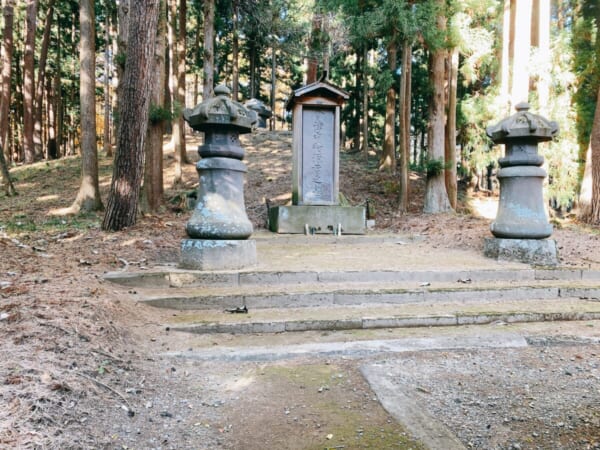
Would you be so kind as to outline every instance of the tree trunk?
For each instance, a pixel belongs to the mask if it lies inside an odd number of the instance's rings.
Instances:
[[[410,121],[411,99],[412,57],[412,46],[408,41],[404,41],[402,51],[402,69],[400,89],[399,116],[399,141],[400,148],[399,201],[398,207],[399,211],[403,213],[408,211],[409,199],[409,176],[410,154]]]
[[[532,0],[515,0],[516,9],[515,11],[513,49],[513,53],[511,97],[512,107],[520,102],[524,102],[528,101],[529,85],[529,60],[531,41],[531,22]]]
[[[314,11],[312,19],[312,28],[309,49],[309,55],[307,58],[307,63],[306,84],[311,84],[317,81],[317,76],[319,64],[317,56],[320,52],[319,46],[320,42],[319,37],[322,31],[322,15]]]
[[[397,46],[395,36],[392,36],[388,45],[387,54],[389,69],[393,80],[387,91],[386,98],[386,106],[384,132],[384,139],[381,162],[380,161],[379,170],[384,170],[395,173],[396,169],[396,129],[395,125],[396,113],[396,83],[397,53]]]
[[[178,39],[178,68],[177,72],[178,82],[178,106],[179,112],[177,118],[179,122],[179,140],[178,144],[180,148],[181,159],[183,163],[189,164],[186,151],[185,130],[185,123],[182,112],[186,105],[186,51],[187,53],[186,40],[187,4],[186,0],[180,0]]]
[[[361,111],[362,85],[364,77],[362,66],[362,54],[358,51],[356,55],[355,72],[355,112],[354,119],[355,125],[353,150],[356,152],[360,152],[361,132]]]
[[[507,107],[507,111],[510,111],[509,100],[510,72],[510,59],[511,37],[511,0],[504,0],[503,11],[502,34],[501,67],[500,68],[500,78],[499,82],[500,86],[500,96],[501,100]]]
[[[204,50],[203,73],[203,101],[204,101],[213,96],[214,82],[214,35],[215,31],[214,27],[215,13],[215,0],[204,0]]]
[[[201,67],[203,58],[200,51],[201,33],[197,32],[195,35],[193,54],[194,56],[194,64],[196,68]],[[199,73],[197,69],[194,72],[193,97],[192,104],[194,106],[200,102],[199,94]],[[202,16],[200,13],[198,19],[199,23],[202,19]],[[232,54],[234,51],[232,43]],[[236,38],[234,36],[234,43]]]
[[[23,134],[24,157],[26,163],[31,163],[35,161],[34,135],[34,93],[35,87],[34,78],[35,62],[34,64],[35,48],[35,37],[38,0],[27,0],[25,30],[25,47],[23,61]]]
[[[249,54],[248,57],[250,64],[250,98],[256,98],[256,87],[258,83],[256,81],[256,71],[257,73],[256,64],[256,57],[257,59],[256,50],[256,45],[252,42],[248,50]]]
[[[430,83],[432,90],[432,95],[430,107],[430,115],[428,133],[428,159],[430,163],[435,161],[444,162],[445,154],[445,133],[444,96],[445,61],[446,51],[442,48],[437,48],[432,51],[430,59]],[[444,170],[430,171],[427,175],[424,209],[424,213],[443,213],[451,210],[451,206],[447,195],[445,183]],[[439,29],[445,29],[446,17],[438,16],[438,25]]]
[[[448,66],[448,101],[446,131],[445,158],[447,166],[445,170],[445,183],[449,201],[452,208],[456,210],[457,202],[457,167],[456,162],[457,158],[456,151],[456,125],[457,91],[457,85],[459,58],[458,48],[454,48],[449,51]]]
[[[50,0],[47,9],[41,48],[38,64],[38,76],[36,82],[35,102],[34,123],[34,137],[35,159],[43,159],[44,153],[42,134],[43,98],[48,53],[50,41],[50,34],[54,13],[54,8],[55,0]]]
[[[367,73],[368,64],[369,64],[368,58],[369,48],[364,44],[363,57],[363,84],[362,107],[362,146],[361,150],[366,160],[368,160],[369,152],[369,117],[368,113],[369,105],[369,81]]]
[[[161,117],[151,118],[148,127],[145,150],[145,162],[144,179],[141,203],[141,210],[148,213],[157,212],[164,202],[163,167],[163,147],[164,121]],[[164,108],[165,92],[164,88],[166,71],[165,66],[165,56],[166,52],[165,43],[167,36],[167,25],[165,0],[161,0],[161,9],[156,40],[156,48],[152,72],[155,77],[151,103],[156,108]]]
[[[48,126],[48,159],[57,159],[59,156],[59,147],[57,137],[57,111],[58,109],[57,104],[58,100],[54,88],[54,83],[57,78],[60,83],[60,76],[55,76],[52,78],[48,78],[46,84],[46,96],[48,104],[48,120],[47,118]]]
[[[596,107],[590,142],[587,153],[584,175],[579,200],[579,218],[584,222],[596,225],[600,225],[600,87],[598,90]]]
[[[122,97],[119,102],[119,122],[116,155],[107,209],[101,229],[117,231],[135,224],[137,216],[140,187],[142,177],[144,157],[143,153],[148,125],[150,100],[154,88],[153,84],[155,76],[151,71],[154,61],[159,10],[159,0],[131,1],[127,47],[127,54],[122,81]]]
[[[549,113],[548,108],[550,85],[551,56],[550,51],[550,2],[543,0],[533,0],[531,45],[538,48],[538,62],[543,65],[543,69],[538,71],[540,74],[538,77],[535,88],[538,96],[539,108],[539,113],[544,116]]]
[[[174,151],[175,167],[173,185],[176,186],[182,183],[183,170],[182,165],[187,162],[187,158],[185,144],[185,134],[184,121],[182,113],[185,106],[185,48],[186,30],[185,26],[186,18],[186,4],[185,0],[181,0],[179,6],[179,14],[177,11],[177,0],[171,0],[171,22],[170,33],[172,45],[171,72],[172,76],[171,83],[173,102],[172,141]]]
[[[115,111],[117,112],[113,132],[116,142],[120,118],[118,113],[121,107],[120,105],[123,94],[122,93],[124,65],[126,60],[128,35],[130,15],[130,0],[123,0],[119,2],[117,10],[117,28],[118,26],[116,43],[117,47],[116,68],[116,72],[117,82],[115,96]]]
[[[61,89],[61,80],[60,71],[56,71],[52,81],[52,90],[54,94],[54,102],[56,114],[55,125],[56,125],[55,129],[56,133],[55,135],[56,141],[56,156],[57,158],[61,156],[61,152],[63,137],[63,105],[62,96],[60,95]],[[60,57],[57,64],[60,64]]]
[[[4,185],[4,190],[7,196],[17,195],[11,178],[5,156],[5,152],[9,150],[8,142],[9,130],[9,116],[11,97],[12,60],[14,47],[13,29],[15,0],[5,0],[3,9],[4,27],[2,39],[2,69],[0,83],[0,168]]]
[[[235,101],[239,101],[239,34],[238,28],[239,14],[239,4],[238,0],[232,0],[232,8],[233,12],[232,25],[233,29],[232,30],[232,99]]]
[[[81,149],[82,173],[80,189],[74,202],[71,206],[71,212],[75,213],[81,211],[94,211],[102,209],[99,186],[96,131],[95,90],[95,28],[94,5],[93,0],[80,0],[80,96],[81,116]]]
[[[276,68],[277,61],[275,44],[274,42],[271,51],[271,86],[270,105],[272,113],[270,120],[269,127],[272,132],[275,128],[275,120],[276,114],[275,110],[276,102],[276,89],[277,85]]]
[[[111,66],[110,53],[111,46],[110,25],[110,16],[106,10],[105,14],[104,31],[105,44],[104,55],[104,115],[103,138],[103,148],[107,157],[112,157],[111,132],[110,134],[111,126],[111,106],[110,83]]]

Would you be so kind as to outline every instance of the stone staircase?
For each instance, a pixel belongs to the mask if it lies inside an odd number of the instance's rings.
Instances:
[[[164,310],[164,325],[167,329],[195,333],[274,333],[322,330],[349,330],[387,328],[476,325],[497,322],[534,322],[564,320],[600,320],[600,271],[580,268],[533,268],[524,264],[498,262],[484,257],[472,250],[432,252],[423,241],[396,236],[338,237],[282,236],[266,234],[257,237],[258,266],[247,270],[202,272],[177,269],[175,263],[135,272],[115,272],[106,274],[104,279],[127,287],[139,303]]]

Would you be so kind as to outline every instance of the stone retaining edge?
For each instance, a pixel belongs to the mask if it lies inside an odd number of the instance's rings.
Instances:
[[[391,317],[352,319],[339,319],[284,321],[280,321],[245,323],[206,323],[180,327],[170,327],[171,330],[200,334],[225,333],[237,334],[272,333],[312,331],[337,331],[357,329],[404,328],[479,325],[483,325],[496,322],[503,323],[511,323],[596,320],[600,320],[600,312],[554,312],[546,313],[524,312],[504,313],[431,315],[404,317]]]

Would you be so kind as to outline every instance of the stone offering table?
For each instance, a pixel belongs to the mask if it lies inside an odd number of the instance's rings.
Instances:
[[[318,81],[295,91],[286,107],[293,112],[293,156],[292,179],[292,205],[271,207],[269,211],[269,226],[271,230],[279,233],[334,234],[365,234],[365,207],[341,206],[339,202],[339,162],[340,130],[340,108],[349,95],[344,91],[326,81]]]
[[[500,185],[500,197],[497,217],[491,225],[491,231],[495,238],[486,238],[484,251],[485,255],[493,258],[514,260],[543,265],[557,265],[556,241],[547,239],[552,233],[552,225],[548,222],[543,195],[543,183],[547,173],[541,166],[545,160],[538,152],[538,143],[551,140],[558,132],[558,125],[538,115],[530,113],[528,103],[521,103],[516,106],[517,113],[505,119],[496,125],[487,128],[487,135],[497,144],[505,144],[505,157],[499,159],[500,170],[498,174]]]
[[[189,238],[182,241],[180,267],[188,269],[211,270],[239,269],[256,264],[256,247],[254,241],[248,239],[254,230],[246,214],[243,189],[244,175],[247,170],[243,162],[244,150],[240,145],[239,134],[250,132],[256,120],[256,115],[237,102],[232,101],[229,97],[229,88],[219,85],[215,90],[215,97],[209,99],[197,106],[192,110],[184,110],[184,117],[193,129],[205,132],[205,143],[199,147],[198,151],[202,159],[196,164],[199,177],[198,200],[192,215],[185,228]]]

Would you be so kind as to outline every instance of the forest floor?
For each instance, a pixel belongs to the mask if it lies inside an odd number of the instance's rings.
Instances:
[[[61,215],[76,195],[81,175],[78,156],[13,169],[19,196],[0,199],[0,448],[230,449],[420,448],[380,405],[353,360],[317,358],[274,363],[181,362],[160,355],[168,349],[158,335],[164,332],[148,309],[128,300],[124,292],[101,279],[105,272],[129,268],[143,268],[176,259],[190,212],[186,207],[186,194],[194,189],[198,180],[194,165],[185,166],[184,185],[172,189],[173,155],[166,143],[165,164],[166,207],[158,214],[141,216],[135,227],[111,234],[100,230],[101,214]],[[557,406],[556,417],[536,418],[539,422],[552,419],[549,435],[529,428],[532,422],[510,412],[510,398],[478,393],[503,421],[504,431],[492,427],[496,441],[483,441],[486,431],[467,433],[464,444],[480,448],[511,448],[600,448],[598,344],[574,347],[567,344],[555,347],[538,347],[513,355],[479,354],[490,375],[504,374],[498,382],[518,391],[536,383],[532,380],[510,387],[518,363],[559,374],[569,370],[570,379],[584,380],[594,409],[577,410],[567,403]],[[410,212],[404,215],[397,213],[395,176],[377,171],[376,155],[366,163],[361,155],[341,153],[340,190],[352,205],[369,203],[375,207],[376,232],[423,236],[431,251],[440,254],[466,248],[481,251],[495,210],[493,196],[462,193],[457,213],[432,216],[421,214],[424,183],[419,174],[412,174]],[[248,213],[257,230],[266,227],[266,200],[272,204],[285,203],[291,198],[291,133],[260,132],[242,139],[247,151],[248,178],[245,192]],[[553,219],[563,267],[600,268],[599,230],[586,228],[570,217]],[[451,354],[444,353],[447,363],[429,362],[430,372],[415,366],[416,355],[407,359],[407,376],[421,377],[424,393],[449,382],[444,373],[459,370]],[[111,159],[100,156],[100,182],[104,202],[110,185]],[[430,403],[450,416],[464,413],[453,398]],[[195,160],[197,142],[190,136],[187,154]],[[556,325],[563,334],[575,333],[576,325]],[[214,345],[226,344],[228,337],[218,337]],[[574,361],[586,370],[568,369]],[[475,397],[475,386],[464,395]]]

